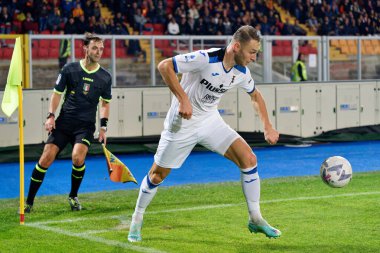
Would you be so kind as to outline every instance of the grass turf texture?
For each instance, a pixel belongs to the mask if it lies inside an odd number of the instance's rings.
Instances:
[[[19,225],[17,211],[18,199],[0,200],[0,252],[171,252],[351,252],[380,252],[380,183],[380,171],[368,173],[355,173],[352,181],[347,187],[340,189],[333,189],[322,183],[319,177],[291,177],[262,180],[262,202],[261,207],[264,217],[274,226],[280,229],[283,234],[280,239],[268,239],[262,234],[250,234],[247,228],[247,215],[246,206],[239,182],[179,186],[175,187],[161,187],[146,213],[142,233],[144,240],[140,243],[131,244],[127,240],[130,218],[133,211],[138,192],[134,190],[92,193],[79,196],[85,210],[78,212],[71,212],[66,196],[49,196],[36,198],[34,209],[31,214],[26,214],[25,225]]]

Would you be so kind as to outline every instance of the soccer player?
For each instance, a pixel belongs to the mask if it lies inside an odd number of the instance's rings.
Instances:
[[[32,173],[28,195],[26,202],[25,213],[30,213],[33,206],[36,194],[42,183],[48,168],[52,164],[56,157],[65,147],[69,142],[73,146],[72,157],[71,189],[68,200],[72,210],[78,211],[82,208],[77,196],[79,188],[85,173],[85,158],[94,136],[95,129],[96,115],[98,104],[100,104],[100,122],[99,141],[106,143],[106,133],[110,107],[112,79],[110,73],[99,65],[100,60],[104,49],[103,40],[94,34],[86,33],[84,40],[84,44],[85,58],[77,62],[70,63],[64,66],[57,79],[53,93],[51,97],[45,128],[49,133],[49,135],[42,154]],[[64,94],[64,101],[59,116],[55,120],[55,111],[59,105],[62,94]]]
[[[270,144],[274,144],[278,141],[279,135],[270,122],[263,97],[255,85],[247,65],[256,60],[256,56],[260,48],[260,37],[257,30],[250,26],[242,26],[234,34],[232,40],[227,48],[203,50],[181,55],[166,59],[159,63],[158,67],[163,79],[175,96],[169,109],[156,153],[154,157],[154,162],[148,174],[142,181],[134,213],[132,217],[128,238],[130,242],[142,241],[141,234],[144,212],[156,193],[157,188],[168,175],[172,169],[179,168],[188,156],[196,144],[200,144],[209,149],[222,155],[236,164],[241,172],[241,180],[243,192],[248,206],[249,219],[248,228],[250,232],[263,233],[270,238],[278,238],[282,233],[268,224],[261,214],[259,202],[260,198],[260,181],[257,166],[257,159],[251,148],[241,136],[224,122],[218,112],[217,107],[222,95],[230,89],[236,87],[244,89],[250,96],[264,126],[264,134],[266,141]],[[183,73],[180,84],[177,78],[176,73]]]

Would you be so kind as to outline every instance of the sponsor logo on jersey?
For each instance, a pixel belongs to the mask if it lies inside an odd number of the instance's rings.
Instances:
[[[199,53],[205,57],[206,57],[206,53],[202,51],[199,51]]]
[[[217,98],[218,97],[216,97],[212,95],[207,94],[200,100],[204,103],[210,103],[210,104],[215,102]]]
[[[212,73],[212,76],[216,76],[220,74],[218,73]]]
[[[93,79],[85,77],[81,78],[85,81],[93,82]]]
[[[213,92],[220,93],[224,93],[228,90],[227,89],[223,89],[223,84],[222,84],[218,87],[213,86],[212,83],[211,83],[205,79],[202,79],[200,82],[200,84],[202,84],[206,86],[206,90],[207,89]]]

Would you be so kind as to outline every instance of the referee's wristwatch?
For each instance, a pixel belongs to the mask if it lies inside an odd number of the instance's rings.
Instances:
[[[103,126],[99,128],[101,129],[105,132],[107,132],[107,127]]]
[[[52,117],[55,117],[55,114],[51,112],[48,112],[47,116],[47,120],[48,119]]]

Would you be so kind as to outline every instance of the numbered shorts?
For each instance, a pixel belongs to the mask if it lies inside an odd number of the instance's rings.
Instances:
[[[224,122],[224,121],[217,111],[199,117],[193,116],[190,120],[182,119],[177,115],[172,119],[167,118],[165,124],[165,128],[162,132],[158,147],[154,159],[156,164],[165,168],[179,168],[188,156],[196,144],[199,144],[214,152],[224,155],[227,150],[230,146],[237,138],[241,138],[239,134]]]

